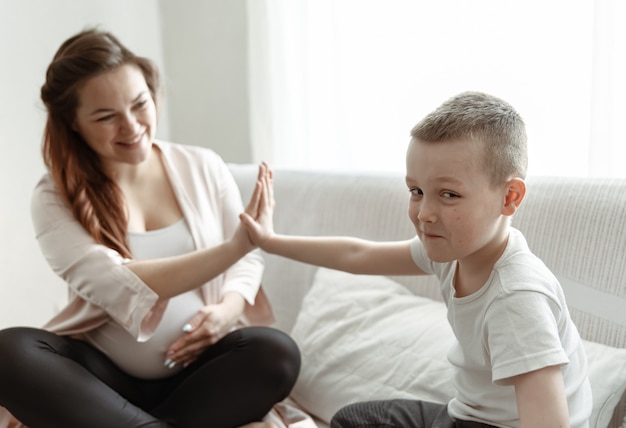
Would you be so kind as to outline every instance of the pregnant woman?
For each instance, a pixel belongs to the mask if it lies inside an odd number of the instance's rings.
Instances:
[[[13,426],[81,428],[159,427],[234,427],[259,423],[272,407],[288,395],[300,370],[300,355],[294,342],[282,332],[265,326],[274,319],[260,284],[264,264],[239,223],[238,215],[244,210],[236,183],[221,158],[210,150],[155,140],[159,86],[159,75],[151,61],[133,54],[111,34],[100,30],[85,30],[63,42],[49,66],[41,93],[48,115],[44,136],[43,155],[48,171],[33,190],[32,215],[37,239],[49,265],[69,286],[69,304],[41,329],[17,327],[0,331],[0,411],[12,413]],[[245,210],[251,217],[257,216],[254,199]]]

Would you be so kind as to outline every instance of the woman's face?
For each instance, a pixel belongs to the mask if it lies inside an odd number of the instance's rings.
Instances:
[[[78,91],[78,102],[73,128],[98,155],[105,169],[114,170],[123,165],[137,165],[146,160],[150,152],[156,128],[156,108],[143,74],[137,66],[128,64],[88,79]]]

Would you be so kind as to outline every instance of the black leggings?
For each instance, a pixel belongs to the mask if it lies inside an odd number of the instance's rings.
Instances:
[[[234,331],[206,350],[196,361],[174,376],[157,380],[138,379],[123,372],[103,354],[87,343],[38,329],[19,327],[0,331],[0,405],[6,408],[19,420],[30,428],[54,427],[73,428],[196,427],[231,428],[262,419],[276,403],[286,398],[295,383],[300,367],[300,356],[297,346],[290,337],[278,330],[265,327],[249,327]]]

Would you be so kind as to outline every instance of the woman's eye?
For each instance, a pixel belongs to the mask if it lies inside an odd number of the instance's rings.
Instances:
[[[97,121],[100,122],[105,122],[111,120],[113,117],[113,115],[106,115],[108,116],[103,116],[98,118]]]
[[[145,107],[146,107],[148,101],[146,100],[141,100],[134,106],[138,109],[141,109]]]

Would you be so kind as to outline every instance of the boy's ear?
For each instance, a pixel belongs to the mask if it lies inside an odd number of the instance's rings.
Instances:
[[[502,212],[503,215],[510,216],[514,214],[521,204],[525,196],[526,190],[526,186],[524,180],[518,177],[516,177],[511,179],[506,183],[505,188],[505,197],[504,204]]]

